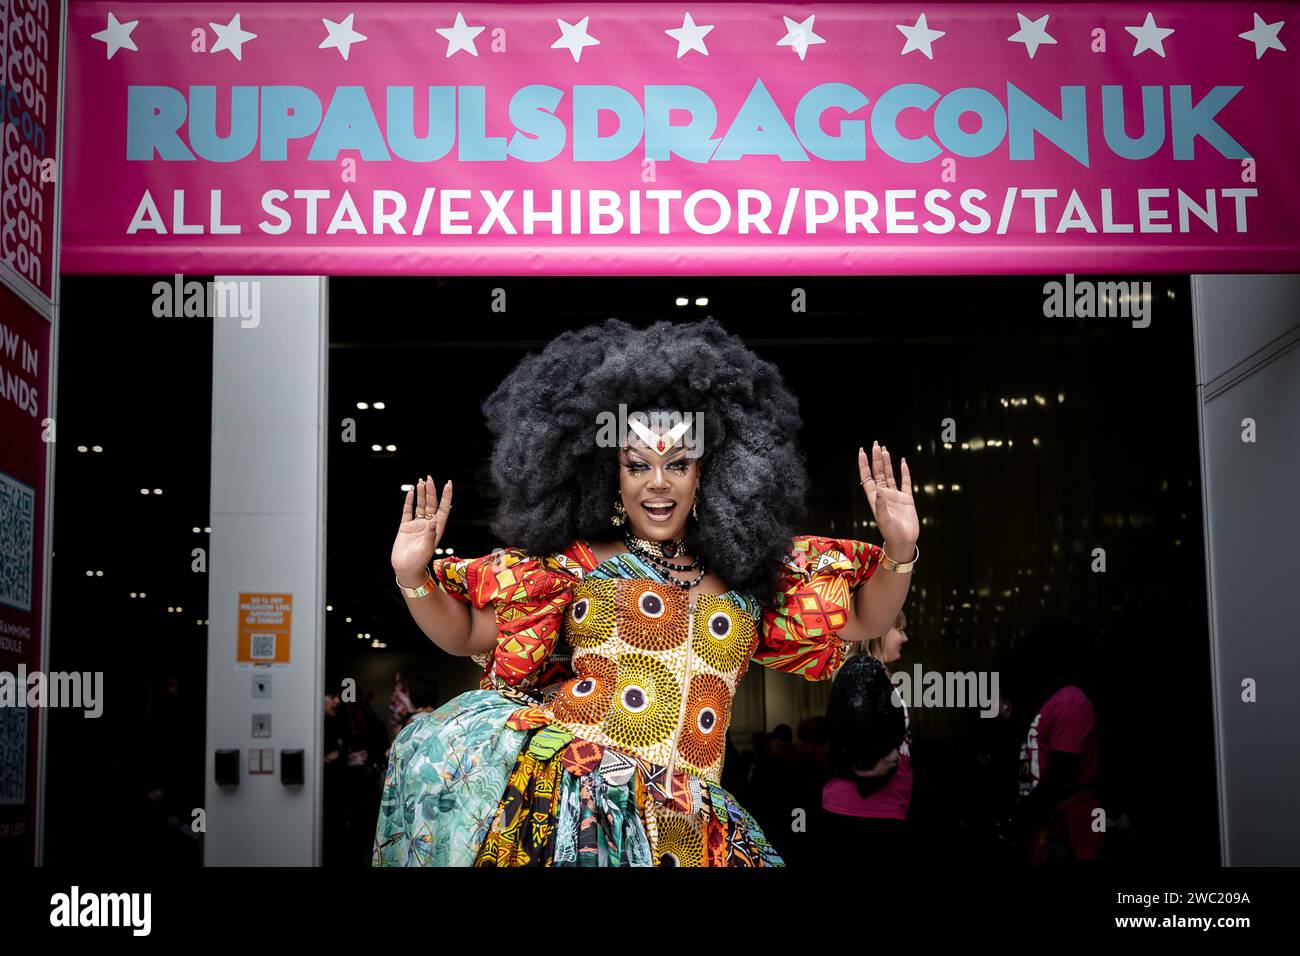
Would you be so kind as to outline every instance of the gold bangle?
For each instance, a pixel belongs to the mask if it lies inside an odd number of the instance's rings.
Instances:
[[[919,546],[914,545],[915,553],[912,559],[906,563],[900,563],[889,557],[882,546],[879,566],[884,570],[896,573],[906,573],[911,572],[915,564],[919,558]]]
[[[412,598],[421,598],[426,596],[431,593],[437,586],[437,581],[426,566],[426,582],[417,588],[409,588],[402,585],[395,574],[395,580],[400,591],[406,596]]]

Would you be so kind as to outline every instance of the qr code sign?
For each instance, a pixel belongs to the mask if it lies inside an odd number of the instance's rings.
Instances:
[[[269,634],[251,634],[251,643],[250,657],[254,659],[264,659],[273,660],[275,656],[276,636],[273,632]]]
[[[34,489],[0,472],[0,603],[26,611],[32,610],[32,584],[34,533]]]
[[[0,805],[23,805],[26,799],[27,743],[28,729],[26,708],[0,707]]]

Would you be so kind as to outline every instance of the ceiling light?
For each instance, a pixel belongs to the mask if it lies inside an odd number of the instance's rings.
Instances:
[[[701,307],[708,306],[708,301],[707,297],[700,297],[695,300],[695,305]]]
[[[92,451],[96,453],[101,453],[103,450],[102,446],[98,445],[92,446]]]
[[[79,445],[77,447],[77,451],[83,453],[87,452],[88,450],[87,446]]]
[[[383,410],[387,407],[384,402],[374,402],[372,408],[379,410]]]
[[[163,493],[162,489],[158,488],[154,488],[156,489],[153,489],[153,494],[157,495],[161,495]]]
[[[679,297],[675,300],[677,306],[681,307],[689,304],[689,300],[684,297]]]
[[[394,444],[390,444],[386,446],[386,451],[391,452],[396,452],[398,447]]]
[[[363,402],[357,402],[356,407],[360,410],[365,410],[369,407],[367,403]]]
[[[383,450],[381,445],[376,444],[372,444],[372,451],[379,452]]]

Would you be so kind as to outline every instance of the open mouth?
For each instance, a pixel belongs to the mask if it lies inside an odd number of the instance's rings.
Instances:
[[[652,521],[666,521],[670,519],[676,508],[676,503],[671,501],[658,501],[654,502],[642,502],[642,507],[645,511]]]

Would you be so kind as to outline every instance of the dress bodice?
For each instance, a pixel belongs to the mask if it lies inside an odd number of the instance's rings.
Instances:
[[[883,550],[860,540],[794,535],[773,602],[761,605],[751,596],[734,590],[718,596],[697,591],[693,598],[629,552],[600,560],[586,541],[576,541],[562,552],[538,555],[513,547],[475,558],[447,557],[434,560],[430,570],[444,592],[478,609],[495,608],[498,633],[496,648],[473,659],[483,668],[480,688],[498,690],[525,705],[513,726],[534,727],[554,723],[569,736],[632,754],[649,764],[718,782],[734,693],[750,662],[809,680],[829,680],[844,661],[848,645],[837,635],[851,613],[852,594],[874,573]]]
[[[685,590],[666,581],[657,569],[626,552],[603,561],[575,586],[564,616],[561,632],[571,648],[573,677],[562,684],[549,702],[557,724],[576,736],[633,753],[656,764],[689,771],[717,783],[720,779],[732,699],[757,645],[761,607],[755,600],[734,590],[719,596],[697,591],[692,601]]]

